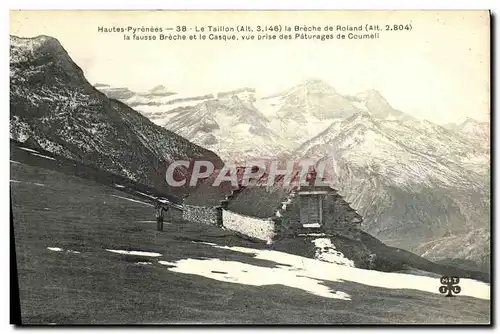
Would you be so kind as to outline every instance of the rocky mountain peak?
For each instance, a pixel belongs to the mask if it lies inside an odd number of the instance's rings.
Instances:
[[[53,84],[64,81],[67,83],[80,84],[86,83],[82,70],[72,60],[58,40],[52,37],[42,35],[32,38],[23,38],[15,36],[10,36],[10,58],[11,80],[19,80],[28,81],[36,85],[43,83],[49,83]],[[26,65],[32,68],[28,71],[24,70]],[[50,75],[40,75],[48,71],[52,74]],[[22,71],[22,77],[19,75]]]
[[[121,102],[111,99],[93,87],[85,78],[82,71],[73,61],[58,41],[50,37],[20,38],[11,36],[10,85],[11,138],[18,140],[29,137],[46,150],[134,180],[166,192],[185,194],[189,189],[171,188],[165,181],[165,170],[169,163],[175,160],[206,156],[218,164],[222,164],[221,159],[212,152],[202,148],[171,132],[154,124],[149,120]]]
[[[389,116],[394,110],[381,93],[376,90],[372,89],[358,94],[356,96],[357,99],[365,104],[366,108],[370,111],[371,114],[378,118],[385,118]]]
[[[461,123],[458,126],[463,129],[464,128],[468,127],[481,126],[485,124],[487,124],[487,122],[481,122],[475,119],[470,117],[466,117],[466,119]]]
[[[48,52],[57,53],[65,50],[56,38],[43,35],[31,38],[27,38],[10,35],[10,44],[11,48],[15,51],[23,52],[27,55],[29,53],[34,54],[37,52]],[[21,60],[14,57],[10,60],[14,62]]]
[[[316,79],[308,79],[301,85],[297,87],[299,87],[304,90],[306,94],[335,94],[336,90],[331,86],[329,84],[322,80]]]
[[[456,127],[458,131],[470,139],[480,142],[482,146],[489,146],[490,136],[490,126],[489,122],[481,122],[472,118],[467,117],[467,119]]]
[[[380,92],[374,89],[370,89],[370,90],[365,91],[357,94],[356,97],[361,100],[364,101],[384,101],[386,104],[387,102],[386,100]]]
[[[356,113],[350,117],[345,119],[343,123],[348,124],[361,123],[368,124],[372,124],[376,121],[375,120],[371,114],[369,112],[361,110]]]
[[[147,94],[143,94],[149,96],[166,96],[172,95],[176,94],[168,90],[166,86],[162,85],[158,85],[148,90]]]
[[[234,95],[230,97],[230,99],[226,102],[226,106],[227,105],[231,107],[244,107],[244,101],[240,99],[237,95]]]

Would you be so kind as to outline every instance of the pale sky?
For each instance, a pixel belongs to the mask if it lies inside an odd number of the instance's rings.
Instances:
[[[459,122],[468,116],[483,121],[489,120],[490,30],[488,13],[484,11],[468,12],[464,11],[446,12],[421,11],[379,12],[227,12],[105,11],[32,11],[11,12],[10,33],[20,37],[47,35],[57,38],[75,62],[84,70],[86,78],[93,84],[101,83],[143,91],[160,84],[183,95],[212,93],[246,86],[253,87],[262,95],[274,93],[291,87],[309,78],[317,78],[328,82],[341,93],[353,94],[370,89],[379,90],[394,107],[417,117],[438,123]],[[387,32],[382,31],[378,40],[344,40],[310,41],[301,40],[255,41],[124,41],[122,33],[99,33],[97,27],[174,27],[181,24],[189,27],[213,25],[305,25],[324,26],[377,24],[382,28],[387,24],[412,24],[412,31]]]

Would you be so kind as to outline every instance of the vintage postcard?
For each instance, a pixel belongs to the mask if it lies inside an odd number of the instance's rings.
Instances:
[[[24,325],[113,324],[479,324],[490,325],[490,218],[490,12],[484,11],[37,11],[14,10],[10,12],[10,134],[11,266],[17,280],[12,280],[15,323]]]

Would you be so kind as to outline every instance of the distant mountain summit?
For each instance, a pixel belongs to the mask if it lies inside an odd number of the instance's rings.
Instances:
[[[481,122],[469,117],[467,117],[463,122],[458,124],[452,123],[446,125],[445,127],[453,131],[455,131],[470,139],[474,141],[483,143],[483,145],[490,147],[490,126],[489,122]]]
[[[299,85],[294,88],[291,89],[294,90],[303,90],[305,94],[335,94],[337,93],[335,89],[327,83],[319,79],[307,79],[303,84]]]
[[[235,90],[219,92],[216,97],[219,99],[223,99],[228,97],[237,96],[238,98],[247,102],[255,102],[255,95],[256,91],[254,88],[246,87],[242,87],[244,88],[235,89]]]
[[[168,90],[164,85],[158,85],[152,88],[146,93],[141,94],[141,95],[151,97],[156,97],[154,96],[162,97],[167,96],[174,95],[177,93]]]
[[[132,104],[139,105],[136,100],[142,100],[146,104],[150,103],[151,99],[156,99],[173,95],[177,94],[176,93],[169,91],[165,86],[161,85],[156,86],[152,88],[146,92],[135,92],[126,87],[112,87],[107,84],[98,83],[93,86],[102,92],[110,98],[119,100],[123,102],[130,102],[127,104]]]
[[[125,87],[111,87],[107,85],[106,85],[101,84],[93,86],[105,94],[108,98],[113,99],[120,100],[120,101],[129,99],[137,95],[137,93]]]
[[[320,120],[332,119],[350,116],[358,110],[347,98],[337,93],[335,89],[326,83],[320,80],[308,80],[303,83],[294,87],[283,93],[264,98],[265,100],[269,100],[269,104],[277,107],[276,113],[283,121],[294,121],[306,125],[308,117],[313,117]]]
[[[356,103],[355,105],[361,109],[370,113],[374,117],[378,119],[389,120],[396,119],[400,119],[415,120],[415,118],[398,110],[394,109],[382,95],[381,93],[375,90],[370,90],[357,94],[350,98]]]

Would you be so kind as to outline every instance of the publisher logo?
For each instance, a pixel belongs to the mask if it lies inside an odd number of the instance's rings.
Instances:
[[[439,287],[439,291],[441,294],[445,294],[446,297],[452,297],[457,294],[461,293],[461,288],[458,284],[460,281],[459,277],[453,276],[454,277],[444,276],[442,277],[441,277],[440,281],[442,285]]]

